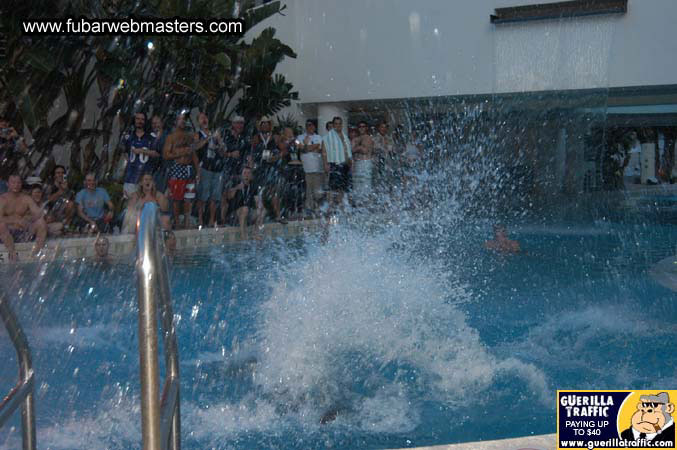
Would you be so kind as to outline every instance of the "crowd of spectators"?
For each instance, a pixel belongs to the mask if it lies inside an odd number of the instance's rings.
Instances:
[[[237,225],[243,238],[248,238],[248,227],[254,224],[255,235],[267,219],[284,224],[289,220],[318,218],[348,204],[359,207],[367,204],[372,196],[388,190],[387,184],[401,161],[419,158],[419,145],[394,140],[386,122],[370,125],[365,120],[346,131],[339,116],[325,124],[327,134],[319,136],[315,120],[306,120],[304,130],[295,130],[291,127],[273,127],[272,119],[264,115],[250,125],[252,132],[246,132],[245,117],[233,116],[228,127],[211,127],[208,115],[201,111],[194,129],[189,114],[183,111],[175,117],[173,131],[165,132],[161,116],[152,116],[150,130],[145,112],[134,114],[133,129],[124,134],[120,142],[126,161],[122,183],[122,205],[114,205],[107,189],[98,186],[96,173],[86,173],[82,187],[69,185],[66,167],[56,165],[47,183],[36,177],[20,178],[16,173],[18,155],[25,151],[27,145],[6,119],[0,119],[0,173],[8,176],[0,181],[0,239],[14,260],[14,242],[36,239],[36,253],[41,248],[46,237],[113,233],[135,233],[138,213],[146,202],[156,202],[161,210],[161,225],[165,230]]]

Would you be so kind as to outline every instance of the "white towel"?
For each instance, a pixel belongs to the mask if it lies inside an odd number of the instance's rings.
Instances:
[[[347,160],[352,158],[352,151],[350,142],[346,135],[342,132],[343,140],[336,131],[332,129],[323,139],[327,154],[327,160],[329,163],[342,164],[346,162]]]

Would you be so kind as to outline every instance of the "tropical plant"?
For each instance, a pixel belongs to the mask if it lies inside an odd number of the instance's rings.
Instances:
[[[154,3],[131,0],[109,0],[101,2],[36,0],[32,2],[8,0],[0,19],[7,38],[7,62],[0,67],[0,101],[6,115],[11,116],[18,127],[27,127],[34,141],[24,169],[26,174],[39,168],[50,169],[45,160],[51,158],[54,145],[70,146],[71,154],[70,162],[71,170],[79,173],[93,169],[111,175],[121,156],[120,148],[109,151],[115,120],[119,121],[122,134],[136,111],[141,110],[171,114],[180,109],[198,107],[209,112],[214,123],[222,122],[234,108],[233,102],[238,98],[237,110],[252,116],[274,113],[298,96],[283,76],[271,76],[282,58],[296,56],[292,50],[274,37],[275,31],[268,27],[248,45],[243,38],[207,35],[179,36],[23,36],[20,21],[46,17],[83,16],[90,17],[128,17],[132,16],[202,18],[243,18],[246,30],[284,9],[278,0],[256,8],[254,0],[160,0]],[[97,96],[95,109],[86,101]],[[255,94],[266,99],[252,99]]]
[[[290,113],[285,115],[276,115],[276,120],[278,128],[282,130],[285,128],[290,128],[293,130],[295,135],[299,135],[299,134],[303,133],[303,129],[299,122],[293,114]]]

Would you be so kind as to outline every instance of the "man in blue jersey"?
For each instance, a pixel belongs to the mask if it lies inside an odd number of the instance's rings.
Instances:
[[[120,144],[124,147],[127,153],[127,165],[125,171],[123,190],[126,198],[130,198],[132,194],[136,192],[138,187],[137,184],[142,174],[146,172],[161,155],[153,147],[155,139],[145,131],[145,125],[146,117],[144,112],[136,112],[134,122],[135,131],[130,135],[125,135]],[[155,157],[155,161],[151,160]]]

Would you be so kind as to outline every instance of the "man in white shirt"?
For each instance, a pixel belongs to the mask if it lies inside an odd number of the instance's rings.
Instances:
[[[341,203],[343,198],[343,194],[349,190],[351,181],[350,172],[352,164],[352,151],[350,141],[342,128],[342,118],[337,116],[333,120],[333,129],[323,138],[322,147],[322,153],[324,168],[329,175],[329,190],[337,195],[333,196],[336,203]]]
[[[297,147],[301,152],[301,159],[305,175],[306,188],[305,209],[315,212],[318,206],[318,200],[322,194],[325,175],[322,156],[322,137],[316,133],[316,127],[314,121],[310,120],[306,120],[306,132],[297,137]]]

